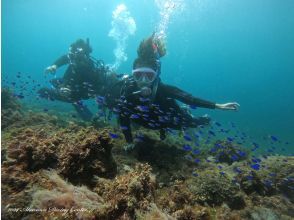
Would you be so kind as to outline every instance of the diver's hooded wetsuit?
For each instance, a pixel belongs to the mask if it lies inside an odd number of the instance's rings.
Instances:
[[[68,54],[62,56],[53,63],[58,68],[64,65],[69,64],[64,75],[62,78],[56,78],[50,81],[54,88],[43,88],[38,91],[39,95],[43,98],[46,98],[52,100],[57,100],[65,102],[73,103],[73,105],[76,109],[80,116],[84,119],[89,120],[92,116],[89,110],[84,105],[76,104],[76,103],[83,99],[88,99],[97,95],[102,94],[104,89],[108,86],[106,82],[110,81],[106,79],[108,70],[105,67],[102,61],[97,61],[90,57],[90,54],[92,51],[88,41],[86,42],[80,39],[71,45],[71,46]]]
[[[54,86],[55,90],[51,90],[47,91],[49,94],[49,98],[71,103],[78,101],[82,99],[87,99],[101,93],[105,86],[106,79],[105,79],[107,70],[104,66],[102,61],[93,60],[90,56],[92,50],[89,45],[82,40],[79,40],[71,45],[70,50],[68,54],[62,56],[53,63],[58,68],[64,65],[69,64],[62,78],[55,79],[51,80],[52,85]],[[66,89],[68,93],[64,93],[58,89],[61,88]],[[42,94],[42,90],[38,93]]]
[[[195,118],[190,114],[178,105],[177,100],[189,105],[196,105],[194,106],[215,109],[215,103],[197,98],[188,93],[187,93],[176,87],[165,84],[163,84],[158,77],[157,90],[153,97],[147,98],[142,96],[137,92],[139,88],[138,88],[136,83],[131,76],[123,80],[117,88],[113,87],[112,94],[106,95],[106,100],[110,105],[115,106],[113,110],[119,114],[119,122],[124,134],[125,138],[128,143],[131,143],[133,140],[131,132],[130,122],[132,121],[145,127],[152,129],[159,129],[161,138],[165,139],[165,132],[167,128],[176,129],[180,129],[190,127],[196,127],[200,125],[204,125],[209,123],[210,119],[205,117]],[[114,104],[114,97],[118,97],[118,90],[120,93],[120,98],[116,100],[116,104]]]

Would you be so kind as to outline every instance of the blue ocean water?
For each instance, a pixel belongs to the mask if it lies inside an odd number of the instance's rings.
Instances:
[[[237,0],[199,0],[191,1],[177,0],[175,5],[166,5],[171,1],[149,0],[140,1],[130,0],[121,1],[69,0],[2,0],[2,78],[10,81],[17,81],[16,74],[21,71],[23,77],[30,76],[40,84],[49,86],[48,82],[53,76],[45,77],[43,71],[59,57],[67,52],[70,44],[78,38],[89,38],[93,49],[94,57],[102,59],[108,64],[113,64],[115,60],[114,50],[117,42],[109,34],[112,27],[113,13],[117,6],[123,3],[136,23],[136,32],[127,37],[125,51],[129,59],[122,62],[117,69],[117,73],[131,73],[133,61],[136,57],[136,49],[142,39],[150,35],[160,24],[164,25],[167,45],[167,55],[162,58],[162,73],[161,77],[164,82],[177,86],[199,97],[220,103],[231,101],[237,101],[242,106],[238,112],[226,112],[218,110],[198,109],[193,112],[196,116],[207,113],[215,120],[225,124],[233,122],[241,129],[258,141],[262,141],[270,135],[274,135],[283,142],[294,143],[294,35],[294,1],[290,0],[251,0],[247,1]],[[24,102],[33,105],[44,105],[45,101],[34,101],[35,93],[26,94]],[[61,111],[66,111],[70,109],[70,105],[59,103],[53,106]],[[57,75],[62,76],[64,68],[58,71]]]

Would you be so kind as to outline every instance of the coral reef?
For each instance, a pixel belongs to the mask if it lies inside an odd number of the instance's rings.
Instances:
[[[104,177],[114,177],[116,170],[116,164],[112,157],[111,150],[112,147],[110,138],[107,135],[107,131],[98,132],[94,129],[90,127],[86,129],[75,125],[71,125],[66,129],[61,129],[57,132],[47,133],[42,128],[34,129],[27,128],[15,135],[14,138],[6,143],[7,149],[7,156],[9,160],[8,164],[18,166],[25,171],[30,172],[35,172],[41,169],[54,168],[61,174],[75,184],[82,183],[90,186],[94,175]]]
[[[94,175],[101,177],[110,178],[114,177],[116,173],[116,164],[112,156],[111,151],[112,147],[111,140],[108,136],[108,130],[103,130],[102,132],[98,132],[93,128],[77,128],[73,126],[70,130],[66,130],[64,134],[66,137],[62,138],[63,144],[66,144],[60,149],[59,156],[59,162],[58,166],[60,169],[60,173],[65,177],[69,179],[69,181],[75,184],[79,183],[82,184],[90,185]],[[76,132],[72,132],[73,129]]]
[[[211,155],[215,156],[216,160],[221,163],[226,163],[230,165],[234,162],[237,161],[247,160],[249,154],[245,150],[240,147],[235,145],[231,142],[227,141],[220,141],[220,140],[215,142],[214,147],[210,149],[210,151]]]
[[[188,187],[190,191],[194,196],[194,200],[198,203],[203,205],[208,204],[211,206],[218,206],[225,202],[229,205],[230,208],[235,209],[240,209],[244,207],[245,203],[243,198],[239,191],[238,187],[227,177],[214,171],[207,171],[200,174],[196,178],[189,180]]]
[[[15,96],[13,96],[12,92],[8,89],[5,88],[1,89],[1,122],[1,128],[4,129],[6,128],[15,122],[20,121],[22,118],[23,114],[21,111],[21,105]]]
[[[173,181],[180,179],[184,179],[183,172],[189,172],[189,167],[185,160],[184,161],[185,152],[179,149],[174,145],[170,145],[163,142],[150,137],[150,132],[146,134],[145,133],[143,141],[136,143],[135,147],[131,153],[138,161],[143,162],[148,162],[152,166],[153,170],[157,175],[157,181],[161,186],[166,185]]]
[[[294,160],[292,156],[287,157],[277,155],[260,157],[254,156],[229,141],[217,141],[213,147],[206,145],[200,146],[202,152],[196,155],[199,161],[195,162],[191,151],[186,151],[181,148],[185,143],[176,136],[167,137],[165,141],[160,141],[158,132],[137,128],[135,137],[138,141],[130,152],[123,151],[124,141],[120,132],[112,126],[92,127],[87,124],[77,124],[71,120],[66,121],[56,116],[38,112],[30,111],[23,112],[20,107],[21,117],[17,121],[5,122],[7,125],[2,133],[2,219],[111,219],[208,219],[293,219],[294,215],[293,205],[294,201]]]
[[[38,216],[42,219],[50,218],[54,214],[54,218],[62,218],[66,215],[69,219],[92,219],[100,215],[104,215],[103,210],[105,202],[99,195],[91,191],[84,186],[75,186],[69,183],[64,181],[58,174],[53,171],[44,171],[40,173],[40,178],[39,182],[41,183],[38,189],[32,195],[32,201],[30,205],[31,209],[37,209],[46,210],[46,211],[38,213],[37,217]],[[34,213],[33,215],[36,219],[36,213]]]
[[[122,216],[125,219],[133,219],[135,215],[135,210],[146,210],[150,207],[150,203],[154,201],[155,183],[155,177],[151,173],[151,167],[146,164],[137,164],[135,168],[131,171],[123,175],[116,177],[114,181],[110,181],[106,184],[100,181],[95,189],[109,204],[107,211],[108,215],[107,216],[111,219],[120,219]]]

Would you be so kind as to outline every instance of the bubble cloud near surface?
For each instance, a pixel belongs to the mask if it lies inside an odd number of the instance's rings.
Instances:
[[[134,19],[130,14],[125,4],[121,4],[116,7],[112,14],[112,21],[111,23],[112,27],[108,35],[109,37],[113,38],[116,42],[116,48],[114,49],[115,61],[110,67],[113,70],[117,70],[121,64],[121,63],[126,61],[127,59],[127,55],[125,52],[126,47],[129,36],[134,34],[136,30],[136,23]]]
[[[170,22],[172,15],[176,13],[181,12],[184,8],[184,1],[182,0],[155,0],[155,3],[159,10],[160,15],[160,19],[156,28],[156,33],[158,38],[166,38],[168,26]]]

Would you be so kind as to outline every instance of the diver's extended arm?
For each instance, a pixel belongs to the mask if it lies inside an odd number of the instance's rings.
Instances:
[[[164,86],[164,90],[168,93],[168,95],[186,104],[190,105],[194,105],[197,107],[201,107],[213,109],[230,110],[238,110],[240,106],[237,102],[232,102],[221,104],[212,102],[195,97],[188,93],[174,86],[166,85],[161,84]]]
[[[213,109],[217,108],[216,103],[205,100],[195,97],[188,93],[174,86],[163,84],[161,84],[161,85],[166,93],[167,93],[168,97],[174,98],[188,105],[194,105],[198,107],[208,108]]]
[[[59,67],[69,63],[69,60],[67,55],[64,55],[62,56],[58,59],[50,66],[45,69],[45,74],[52,73],[50,74],[55,74],[56,71]]]

